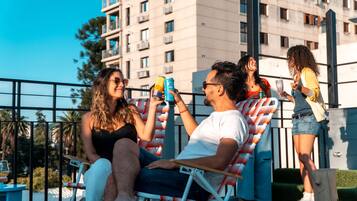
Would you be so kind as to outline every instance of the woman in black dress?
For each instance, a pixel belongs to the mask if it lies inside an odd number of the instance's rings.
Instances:
[[[134,158],[139,158],[139,149],[137,143],[137,137],[144,141],[148,141],[152,140],[155,123],[155,118],[156,108],[162,101],[151,98],[150,102],[147,121],[145,125],[136,107],[128,104],[124,97],[125,88],[128,84],[128,80],[124,79],[121,71],[116,68],[104,68],[98,75],[93,84],[92,95],[92,103],[90,112],[83,115],[82,120],[82,132],[81,136],[84,144],[85,153],[91,164],[89,170],[85,173],[84,177],[86,188],[86,201],[93,201],[106,200],[123,199],[130,200],[134,195],[120,195],[121,190],[126,188],[133,189],[134,182],[127,178],[135,177],[138,173],[133,170],[136,168],[129,168],[140,164]]]

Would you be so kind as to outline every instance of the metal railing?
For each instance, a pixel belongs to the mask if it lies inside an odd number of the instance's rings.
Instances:
[[[121,47],[116,47],[118,48],[115,48],[107,50],[103,50],[102,53],[102,59],[105,59],[110,57],[117,56],[117,55],[121,56]]]
[[[63,88],[67,88],[67,91],[72,92],[74,88],[79,89],[88,89],[90,85],[38,81],[28,80],[8,79],[0,78],[1,86],[8,86],[8,89],[0,88],[0,110],[10,110],[10,120],[6,121],[0,121],[0,132],[9,124],[18,125],[25,122],[28,127],[28,133],[24,135],[29,145],[29,149],[24,149],[18,144],[23,139],[18,126],[14,126],[11,137],[13,142],[11,149],[11,157],[13,173],[10,175],[16,184],[19,177],[24,170],[19,167],[18,162],[24,151],[29,153],[27,165],[27,170],[24,174],[29,178],[29,195],[31,201],[33,194],[33,178],[34,162],[37,156],[33,156],[34,147],[34,143],[38,125],[43,125],[43,132],[45,136],[42,146],[44,146],[43,166],[45,167],[45,180],[44,184],[45,200],[48,200],[48,169],[52,167],[58,172],[58,177],[61,182],[65,174],[66,164],[62,156],[64,152],[76,155],[80,149],[78,141],[79,131],[79,122],[61,122],[57,117],[60,112],[69,111],[83,112],[88,110],[88,108],[79,108],[78,104],[71,107],[58,106],[65,99],[71,100],[76,99],[81,100],[80,95],[62,94]],[[291,133],[291,129],[286,122],[291,121],[290,112],[286,110],[287,104],[291,104],[284,100],[280,100],[279,108],[273,117],[270,130],[271,134],[273,158],[273,168],[279,168],[283,167],[290,168],[297,168],[299,162],[294,150]],[[192,93],[180,92],[182,98],[190,100],[188,106],[191,113],[196,119],[202,119],[208,116],[210,109],[201,103],[204,95],[200,93]],[[180,120],[179,114],[175,112],[175,117],[176,153],[180,152],[188,140],[184,127]],[[50,119],[43,122],[31,121],[19,121],[26,110],[36,111],[41,110],[50,112]],[[133,88],[128,88],[126,93],[128,98],[136,98],[141,91],[150,92],[148,90]],[[70,134],[71,144],[65,143],[62,137],[69,134],[64,132],[64,127],[69,125],[73,128]],[[319,163],[319,143],[317,142],[314,147],[313,160]],[[49,150],[54,150],[58,155],[58,161],[53,164]],[[35,105],[27,105],[24,101],[26,97],[31,97],[36,99]],[[47,106],[40,103],[41,97],[49,100],[50,104]],[[268,78],[292,79],[288,77],[281,78],[277,76],[261,75]],[[59,184],[59,200],[62,200],[62,188]],[[57,128],[57,140],[54,142],[54,133],[53,128]],[[345,64],[340,65],[356,64],[356,62]],[[355,83],[356,81],[350,81],[347,83]],[[32,89],[26,92],[27,87]],[[73,173],[68,175],[74,178]],[[322,84],[328,84],[325,82],[319,82]],[[2,103],[7,100],[8,104]],[[43,90],[44,86],[48,90]],[[346,84],[342,81],[341,84]],[[267,55],[260,55],[265,57]]]

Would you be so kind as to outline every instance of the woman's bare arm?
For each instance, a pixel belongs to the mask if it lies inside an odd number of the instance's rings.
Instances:
[[[83,141],[84,146],[84,150],[86,155],[91,163],[93,163],[98,159],[100,158],[99,154],[98,156],[94,148],[92,141],[92,126],[91,113],[89,112],[82,116],[81,127],[81,137]]]

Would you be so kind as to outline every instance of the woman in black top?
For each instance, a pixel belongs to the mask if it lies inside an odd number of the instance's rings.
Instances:
[[[93,201],[102,200],[104,195],[106,201],[128,197],[128,201],[134,195],[120,195],[121,189],[126,188],[133,189],[134,181],[127,181],[126,176],[134,177],[138,174],[131,166],[139,165],[137,161],[139,154],[137,142],[137,137],[144,141],[148,141],[152,140],[155,123],[155,119],[156,107],[163,101],[152,99],[150,101],[147,121],[145,125],[136,107],[128,104],[124,97],[124,90],[129,81],[124,79],[121,71],[116,68],[107,68],[100,71],[93,84],[92,95],[92,103],[90,112],[83,115],[82,120],[82,132],[81,136],[84,143],[84,150],[91,164],[90,168],[85,174],[84,178],[86,186],[86,201]],[[125,171],[124,176],[117,176],[122,175],[122,171]]]

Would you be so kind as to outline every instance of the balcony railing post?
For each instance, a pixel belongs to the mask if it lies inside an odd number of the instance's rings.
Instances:
[[[77,156],[77,124],[76,122],[72,122],[73,126],[73,130],[74,134],[73,137],[74,135],[74,142],[73,155]]]
[[[31,122],[30,125],[30,145],[29,152],[30,150],[29,163],[29,201],[32,201],[33,199],[33,158],[34,160],[33,155],[34,135],[34,122]]]
[[[192,107],[193,105],[192,109],[192,113],[193,117],[196,117],[196,95],[194,94],[192,94]]]
[[[59,176],[60,180],[59,193],[59,200],[62,200],[62,187],[61,183],[62,185],[63,175],[63,170],[62,165],[63,167],[63,161],[62,163],[63,159],[63,122],[60,122],[60,131],[59,148]]]
[[[328,97],[329,107],[332,108],[338,108],[338,88],[337,81],[338,83],[337,76],[337,57],[336,36],[336,16],[335,12],[330,9],[326,14],[326,33],[327,55],[327,63],[328,71],[327,69],[328,79],[328,92],[329,90]]]
[[[45,162],[44,160],[45,164],[45,181],[44,198],[45,201],[48,201],[48,164],[49,160],[48,156],[49,146],[49,123],[47,122],[45,122]]]
[[[21,116],[21,82],[18,82],[17,87],[17,112],[16,110],[17,114],[17,121],[19,121]]]
[[[17,144],[18,138],[18,121],[14,121],[16,122],[10,122],[15,124],[15,127],[13,131],[11,132],[14,132],[14,145],[13,162],[13,174],[14,184],[17,184],[17,164],[18,148]],[[3,151],[5,151],[4,149]]]
[[[56,109],[57,111],[56,107],[56,103],[57,99],[56,101],[57,95],[57,84],[54,84],[53,87],[53,98],[52,113],[52,121],[55,122],[56,122]]]
[[[248,3],[247,15],[248,35],[248,54],[249,54],[254,58],[255,58],[257,65],[258,68],[259,66],[259,33],[260,35],[259,28],[259,0],[249,0]]]
[[[13,81],[12,84],[12,121],[15,121],[16,119],[16,109],[15,111],[16,105],[16,81]]]

